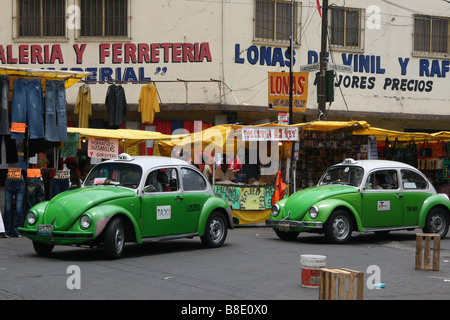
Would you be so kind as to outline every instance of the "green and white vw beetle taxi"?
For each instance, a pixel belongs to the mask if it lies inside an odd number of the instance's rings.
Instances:
[[[450,213],[450,201],[447,195],[437,193],[434,187],[420,171],[409,165],[400,162],[380,160],[366,160],[356,161],[352,159],[346,159],[342,163],[334,165],[327,169],[320,180],[317,186],[296,192],[289,197],[278,202],[272,207],[270,219],[266,219],[266,224],[272,227],[280,238],[286,240],[293,240],[302,232],[323,232],[333,243],[344,243],[349,240],[353,231],[364,232],[377,232],[384,233],[395,230],[422,228],[424,232],[440,234],[441,238],[445,237],[449,229]]]
[[[50,254],[55,245],[84,245],[103,248],[107,257],[114,259],[122,257],[125,242],[134,242],[139,243],[199,236],[206,247],[220,247],[227,237],[227,230],[233,228],[231,210],[228,204],[214,194],[212,187],[198,169],[184,161],[173,158],[150,156],[140,156],[132,157],[127,154],[121,154],[118,158],[100,163],[91,170],[81,188],[63,192],[49,201],[40,203],[30,209],[26,216],[24,228],[19,228],[19,234],[32,240],[35,251],[40,254]]]

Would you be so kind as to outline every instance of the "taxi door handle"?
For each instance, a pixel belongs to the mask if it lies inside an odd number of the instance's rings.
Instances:
[[[177,201],[182,201],[183,199],[183,197],[179,196],[178,196],[174,199]]]
[[[397,198],[402,198],[403,196],[403,194],[395,194],[394,196]]]

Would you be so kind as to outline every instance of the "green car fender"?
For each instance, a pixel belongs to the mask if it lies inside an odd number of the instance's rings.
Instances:
[[[27,211],[32,211],[38,214],[38,219],[44,214],[47,204],[48,206],[49,201],[44,201],[35,205],[29,210]]]
[[[102,205],[96,206],[86,211],[83,215],[87,214],[91,217],[92,221],[90,229],[94,232],[95,237],[101,234],[101,233],[112,218],[119,215],[124,216],[128,219],[133,227],[135,234],[136,238],[136,242],[142,243],[140,230],[139,225],[134,216],[130,211],[123,208],[123,207],[112,204],[106,204]]]
[[[427,216],[428,214],[433,208],[438,206],[443,207],[446,209],[447,213],[450,213],[450,201],[448,200],[444,197],[440,195],[432,195],[425,200],[419,213],[418,221],[418,225],[420,228],[424,228],[426,223]]]
[[[228,229],[231,228],[233,222],[229,221],[227,211],[230,210],[228,203],[222,199],[218,197],[210,197],[204,204],[200,214],[197,230],[199,236],[204,236],[206,224],[209,217],[215,210],[219,210],[224,214]]]
[[[310,219],[308,214],[304,216],[313,221],[319,220],[325,223],[333,212],[335,210],[338,208],[343,208],[347,210],[353,217],[356,222],[357,230],[362,231],[365,229],[363,229],[360,216],[354,206],[348,202],[338,199],[326,199],[316,203],[319,210],[319,216],[315,219]]]
[[[29,229],[36,229],[37,227],[41,222],[43,218],[45,211],[45,209],[49,201],[45,201],[38,203],[28,210],[24,217],[24,223],[23,227],[19,228],[24,230]],[[34,212],[37,218],[37,222],[32,226],[29,226],[27,221],[27,217],[26,217],[28,212]]]
[[[270,214],[270,219],[276,220],[280,220],[285,217],[285,212],[284,208],[285,204],[288,199],[289,198],[285,198],[275,203],[279,206],[280,210],[278,216],[274,217],[271,215]]]

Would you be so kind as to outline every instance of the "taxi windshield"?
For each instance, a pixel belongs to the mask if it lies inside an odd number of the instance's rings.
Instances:
[[[363,176],[364,171],[361,167],[355,166],[351,166],[343,165],[341,166],[335,166],[328,168],[320,180],[318,185],[324,185],[337,184],[348,185],[357,187],[361,184]]]
[[[142,174],[142,168],[138,165],[126,163],[113,163],[109,162],[99,164],[92,169],[88,175],[84,183],[84,186],[92,186],[107,185],[120,186],[135,189],[137,189],[141,180]]]

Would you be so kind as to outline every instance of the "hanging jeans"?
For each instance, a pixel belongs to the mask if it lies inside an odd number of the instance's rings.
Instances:
[[[0,112],[0,135],[9,135],[10,133],[9,118],[8,108],[9,98],[9,81],[8,77],[4,76],[0,76],[0,101],[1,105]]]
[[[52,198],[62,192],[66,191],[70,189],[70,183],[69,179],[63,179],[55,178],[52,180],[51,191]]]
[[[66,94],[64,81],[46,80],[45,114],[45,140],[53,142],[65,141],[67,138],[67,127],[66,104]]]
[[[25,79],[19,78],[14,80],[13,89],[12,109],[11,114],[11,123],[19,123],[28,125],[30,139],[39,139],[44,138],[43,106],[42,95],[42,87],[40,79]],[[22,140],[25,138],[25,133],[11,132],[11,139]]]
[[[0,158],[3,163],[5,159],[7,164],[10,164],[19,162],[18,152],[17,151],[16,140],[12,140],[10,136],[11,135],[0,135]],[[3,142],[5,146],[3,149]]]
[[[24,200],[25,190],[25,184],[24,179],[7,178],[5,182],[5,186],[4,190],[5,194],[5,210],[4,217],[5,232],[8,236],[17,237],[18,233],[17,228],[23,226],[24,222],[23,211]],[[14,219],[13,218],[13,210],[12,206],[14,195],[15,197],[16,205]]]
[[[40,177],[36,178],[27,178],[26,181],[26,210],[30,209],[35,205],[45,200],[45,191],[43,178]]]

